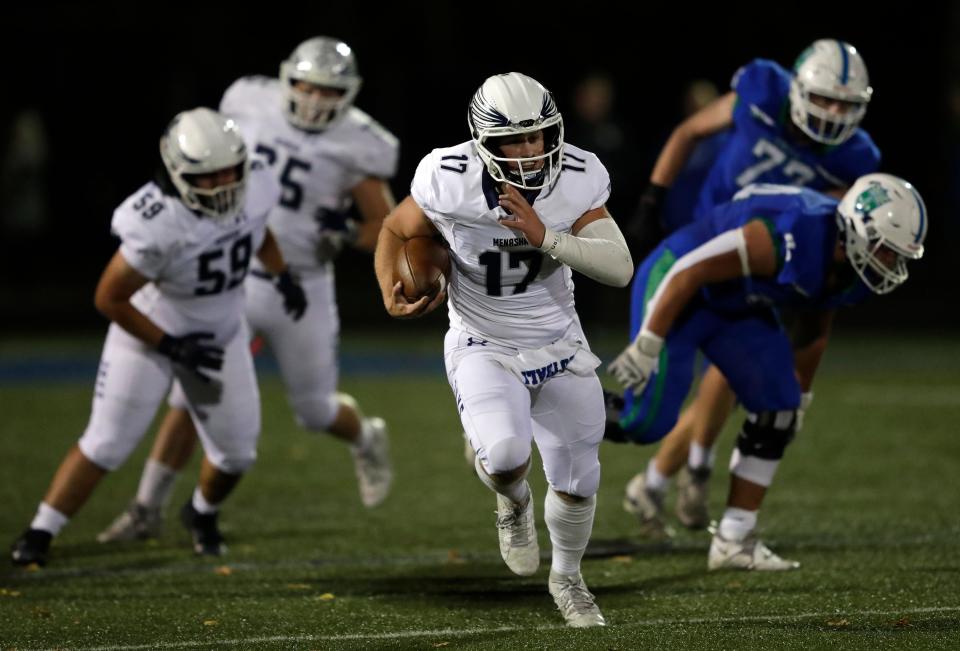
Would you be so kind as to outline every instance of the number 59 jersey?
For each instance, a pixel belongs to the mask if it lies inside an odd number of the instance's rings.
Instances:
[[[279,199],[280,189],[271,173],[259,163],[254,163],[251,168],[243,206],[235,217],[218,221],[200,216],[189,209],[176,197],[164,194],[155,183],[148,183],[123,202],[114,212],[111,231],[121,239],[119,250],[126,262],[151,281],[131,298],[131,303],[167,333],[177,336],[196,331],[214,332],[216,344],[225,345],[240,328],[243,314],[243,284],[252,258],[261,246],[265,236],[267,216]]]
[[[497,222],[507,214],[499,205],[498,190],[485,170],[472,141],[448,148],[435,149],[420,162],[411,186],[411,196],[447,241],[455,269],[448,291],[448,309],[451,326],[498,344],[520,349],[537,348],[559,340],[574,325],[579,327],[574,305],[572,273],[569,268],[529,244],[523,235]],[[611,192],[608,172],[596,155],[565,143],[561,172],[554,185],[525,195],[545,225],[557,232],[570,232],[573,224],[586,212],[604,205]]]
[[[329,263],[317,251],[327,212],[344,213],[352,206],[351,190],[364,179],[370,177],[388,179],[396,173],[399,145],[395,137],[359,108],[351,107],[322,132],[308,132],[291,126],[283,114],[283,97],[279,80],[266,77],[243,77],[232,84],[221,99],[220,112],[237,121],[242,136],[250,149],[268,165],[281,185],[282,195],[268,222],[287,262],[301,275],[328,269]]]

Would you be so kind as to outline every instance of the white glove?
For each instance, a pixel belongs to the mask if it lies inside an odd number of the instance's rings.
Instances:
[[[795,432],[799,432],[802,428],[806,411],[811,405],[814,395],[812,391],[801,393],[801,402],[796,414],[796,423]]]
[[[658,358],[664,342],[663,338],[643,328],[635,339],[607,368],[608,372],[614,376],[618,382],[627,389],[632,389],[634,393],[639,393],[643,390],[653,373],[657,370]]]

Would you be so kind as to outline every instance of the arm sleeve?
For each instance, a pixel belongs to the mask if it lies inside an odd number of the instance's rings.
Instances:
[[[577,235],[555,232],[547,227],[540,250],[566,265],[603,284],[625,287],[633,277],[633,261],[623,236],[615,221],[610,216],[592,222],[583,227]]]

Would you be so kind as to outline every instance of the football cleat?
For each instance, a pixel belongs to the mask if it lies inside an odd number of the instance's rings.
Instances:
[[[733,569],[768,571],[782,571],[800,568],[800,562],[783,559],[771,551],[766,545],[751,534],[742,541],[735,541],[724,539],[718,531],[714,534],[708,554],[708,570]]]
[[[42,530],[30,528],[18,537],[11,546],[11,560],[14,565],[27,566],[34,564],[41,566],[46,564],[50,546],[53,537],[50,532]]]
[[[101,543],[122,541],[145,540],[159,537],[162,531],[164,518],[161,507],[145,507],[134,500],[128,506],[109,526],[97,535],[96,540]]]
[[[708,499],[709,483],[711,468],[703,467],[695,469],[685,466],[677,476],[677,495],[675,509],[677,518],[685,527],[695,530],[705,529],[709,524]]]
[[[518,505],[502,495],[497,494],[497,515],[496,526],[498,530],[499,544],[502,558],[511,571],[521,576],[530,576],[538,570],[540,558],[535,522],[533,495],[528,486],[528,498],[525,505]]]
[[[361,499],[365,507],[370,508],[377,506],[385,500],[391,489],[393,478],[393,470],[389,455],[389,442],[387,426],[383,419],[376,417],[372,417],[366,420],[372,432],[371,439],[367,446],[362,449],[355,447],[351,447]]]
[[[188,499],[181,509],[180,513],[181,521],[191,535],[193,551],[196,555],[222,556],[227,550],[223,537],[219,530],[217,522],[219,513],[203,514],[196,511],[192,504],[192,500]]]
[[[567,576],[561,575],[551,571],[548,584],[549,591],[569,627],[584,627],[605,626],[606,622],[594,600],[594,596],[587,588],[581,575]]]
[[[666,541],[672,538],[674,534],[673,529],[667,526],[664,519],[663,494],[647,489],[645,482],[645,473],[639,473],[632,478],[626,487],[623,503],[624,510],[636,516],[639,524],[641,537],[651,541],[660,542]]]

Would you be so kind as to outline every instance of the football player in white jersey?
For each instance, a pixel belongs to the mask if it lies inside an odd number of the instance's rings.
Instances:
[[[180,513],[197,553],[217,555],[224,550],[217,524],[219,506],[255,459],[260,426],[259,397],[243,319],[243,284],[253,254],[274,279],[271,283],[289,314],[299,319],[307,305],[303,290],[292,276],[267,225],[267,216],[281,193],[272,175],[260,164],[250,164],[245,145],[233,121],[206,107],[177,114],[160,140],[161,176],[157,183],[148,183],[123,202],[113,215],[112,229],[122,242],[102,274],[95,293],[95,307],[112,321],[101,357],[90,420],[84,434],[62,461],[30,526],[12,545],[12,560],[16,565],[45,564],[51,540],[88,499],[101,477],[120,466],[139,442],[172,383],[180,390],[205,450],[199,485]]]
[[[280,78],[244,77],[232,84],[222,97],[221,112],[237,121],[248,147],[263,159],[282,185],[282,197],[269,216],[269,224],[286,259],[301,279],[311,305],[304,318],[294,323],[286,318],[261,266],[255,264],[246,283],[246,316],[252,330],[262,333],[276,355],[291,405],[300,424],[309,431],[326,432],[350,444],[363,504],[371,508],[385,500],[394,477],[389,459],[386,424],[378,417],[365,418],[354,399],[336,391],[338,379],[337,348],[339,326],[332,261],[341,247],[348,242],[363,250],[372,251],[384,217],[396,205],[387,181],[395,173],[398,155],[397,139],[352,103],[361,85],[354,53],[348,45],[334,38],[316,37],[301,43],[281,66]],[[178,472],[191,456],[196,436],[177,395],[171,397],[173,408],[165,419],[143,473],[136,498],[98,538],[102,542],[152,537],[159,533],[163,510]],[[355,203],[363,219],[357,228],[345,213]]]
[[[597,450],[603,435],[604,403],[595,368],[600,362],[590,351],[574,307],[572,268],[602,283],[625,287],[634,269],[625,240],[604,206],[610,192],[608,172],[594,154],[564,143],[562,118],[550,93],[534,79],[516,72],[489,77],[475,93],[467,113],[472,140],[456,146],[434,150],[420,162],[409,195],[386,219],[378,241],[375,264],[386,310],[396,318],[418,317],[438,307],[446,293],[408,303],[394,274],[395,261],[404,242],[415,237],[442,237],[447,241],[454,270],[448,287],[450,327],[445,340],[445,365],[463,425],[476,454],[475,465],[480,480],[497,494],[497,526],[502,557],[512,572],[526,576],[536,572],[540,558],[534,521],[534,501],[527,481],[532,441],[538,445],[548,483],[544,517],[554,549],[548,587],[569,626],[598,626],[606,624],[581,576],[580,563],[592,529],[600,470]]]

